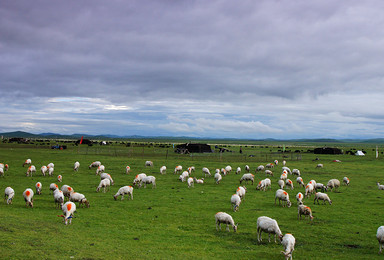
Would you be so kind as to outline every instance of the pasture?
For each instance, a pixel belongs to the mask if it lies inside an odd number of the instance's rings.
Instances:
[[[5,259],[160,259],[285,259],[280,252],[284,249],[280,243],[268,242],[267,235],[263,232],[263,242],[257,243],[256,221],[259,216],[268,216],[277,220],[282,232],[294,234],[296,243],[293,259],[370,259],[379,258],[376,231],[379,226],[384,225],[384,191],[377,188],[376,182],[384,182],[384,160],[382,153],[377,160],[371,147],[365,147],[369,153],[363,157],[347,155],[315,155],[311,153],[301,153],[300,157],[290,154],[285,158],[290,169],[299,168],[305,183],[312,179],[325,184],[332,178],[341,179],[347,175],[351,182],[350,186],[341,186],[338,192],[328,192],[333,205],[313,205],[313,197],[304,199],[304,203],[313,209],[314,221],[297,220],[297,205],[295,196],[299,191],[304,193],[304,188],[299,188],[293,176],[289,176],[294,182],[295,190],[288,190],[292,203],[292,208],[284,208],[274,203],[275,192],[278,188],[277,183],[281,173],[282,153],[275,153],[279,146],[274,144],[267,147],[243,145],[243,154],[238,154],[238,146],[226,145],[236,153],[179,155],[170,148],[155,148],[151,146],[127,147],[117,143],[106,147],[71,146],[64,150],[52,150],[45,146],[0,144],[0,162],[9,164],[10,168],[0,180],[1,193],[8,185],[14,188],[16,194],[12,205],[0,202],[0,239],[1,257]],[[86,196],[90,203],[90,208],[78,208],[71,225],[65,226],[62,219],[56,216],[63,213],[56,208],[48,185],[53,182],[61,185],[67,184]],[[208,167],[213,175],[216,169],[231,165],[234,171],[225,177],[218,186],[213,177],[205,178],[205,184],[195,184],[193,188],[188,188],[186,182],[181,183],[173,172],[176,165],[182,165],[184,170],[193,165],[197,171],[191,175],[201,179],[203,167]],[[120,187],[132,184],[135,175],[142,172],[156,177],[157,189],[134,187],[133,201],[128,199],[114,201],[113,196]],[[247,192],[238,212],[233,212],[230,202],[231,196],[237,188],[246,164],[250,166],[251,172],[255,174],[255,185],[247,184]],[[100,160],[115,181],[109,192],[95,192],[101,178],[95,174],[95,169],[88,169],[89,163]],[[271,163],[275,158],[281,163],[273,168],[272,189],[265,192],[256,190],[257,183],[266,177],[264,172],[254,173],[257,165]],[[216,231],[214,216],[219,211],[228,212],[238,224],[238,233],[227,232],[224,224],[221,231]],[[34,188],[37,180],[43,184],[42,195],[34,195],[34,208],[26,208],[22,193],[27,188]],[[52,161],[55,165],[54,177],[42,176],[38,169]],[[37,170],[33,177],[25,177],[27,167],[21,166],[28,157]],[[74,161],[79,161],[81,165],[77,174],[73,170]],[[161,176],[158,169],[164,164],[167,168],[167,173]],[[154,168],[143,166],[146,159],[154,162]],[[131,166],[131,174],[125,174],[125,165]],[[243,171],[239,176],[234,173],[239,165]],[[57,183],[57,177],[60,173],[63,177],[63,183]],[[317,163],[325,164],[323,169],[316,168]],[[307,150],[306,144],[297,149]],[[341,163],[332,162],[337,158]]]

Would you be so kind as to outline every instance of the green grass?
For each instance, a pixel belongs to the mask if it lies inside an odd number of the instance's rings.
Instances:
[[[333,205],[313,205],[313,197],[303,202],[312,208],[315,219],[311,224],[306,220],[297,221],[297,208],[295,196],[299,191],[304,193],[304,189],[296,187],[293,191],[287,190],[293,203],[292,208],[284,208],[274,205],[274,196],[282,165],[275,167],[272,179],[272,190],[265,192],[255,190],[256,185],[247,185],[248,190],[238,212],[231,211],[230,198],[239,185],[240,175],[231,174],[224,177],[220,185],[216,185],[213,178],[207,178],[205,183],[190,189],[173,174],[174,166],[181,165],[185,168],[193,165],[197,170],[194,176],[201,177],[201,167],[208,167],[212,172],[229,164],[235,170],[239,165],[243,170],[246,163],[254,170],[258,165],[267,163],[275,159],[282,160],[281,154],[277,154],[278,145],[267,147],[253,146],[243,147],[243,156],[237,153],[181,155],[175,154],[170,149],[151,147],[127,147],[117,144],[107,147],[70,147],[66,150],[59,151],[36,145],[16,145],[0,144],[0,162],[9,164],[10,168],[0,180],[1,193],[8,186],[14,187],[16,195],[12,205],[0,202],[0,237],[1,259],[125,259],[129,258],[144,259],[235,259],[284,259],[280,252],[283,248],[280,244],[268,243],[266,233],[261,244],[257,242],[256,221],[259,216],[269,216],[277,220],[283,233],[292,233],[296,238],[296,246],[293,256],[297,259],[378,259],[378,243],[375,236],[377,228],[383,224],[384,192],[377,189],[376,181],[384,181],[382,173],[384,162],[383,158],[375,159],[371,147],[367,147],[368,154],[364,157],[345,155],[317,155],[302,153],[302,160],[296,160],[296,155],[287,155],[287,167],[300,169],[305,183],[312,179],[325,184],[331,178],[342,179],[345,175],[351,179],[351,186],[341,186],[338,192],[329,192]],[[57,215],[62,214],[61,210],[57,210],[49,190],[49,183],[56,182],[58,173],[63,176],[63,183],[72,186],[74,190],[85,194],[91,204],[91,208],[78,208],[71,225],[65,226]],[[114,200],[112,196],[121,186],[130,185],[135,175],[142,172],[156,176],[158,188],[134,189],[134,200]],[[100,179],[88,166],[94,160],[100,160],[114,179],[115,184],[108,193],[97,193],[96,188]],[[237,233],[216,230],[213,216],[219,211],[230,213],[239,225]],[[37,169],[51,162],[55,164],[54,177],[43,177],[39,172],[31,178],[25,176],[26,168],[22,168],[22,162],[30,157]],[[43,183],[42,196],[34,195],[34,209],[26,208],[22,193],[28,187],[33,188],[37,180]],[[79,173],[74,173],[72,169],[75,160],[81,163]],[[167,174],[161,176],[158,169],[163,165],[167,165]],[[154,162],[155,168],[144,168],[146,159]],[[125,165],[130,165],[132,173],[125,175]],[[256,182],[264,178],[264,174],[256,173]],[[314,168],[318,162],[325,164],[323,169]],[[340,159],[342,163],[332,163],[333,159]],[[308,147],[297,145],[306,152]],[[237,152],[239,148],[235,146],[231,149]],[[312,161],[319,156],[320,161]],[[249,153],[257,156],[248,157]]]

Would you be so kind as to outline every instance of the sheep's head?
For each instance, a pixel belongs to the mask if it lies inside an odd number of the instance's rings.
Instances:
[[[233,226],[234,232],[238,232],[237,231],[238,224],[237,224]]]
[[[115,202],[117,200],[117,196],[115,195],[113,195]]]
[[[288,199],[287,203],[287,207],[289,208],[293,205],[292,204]]]

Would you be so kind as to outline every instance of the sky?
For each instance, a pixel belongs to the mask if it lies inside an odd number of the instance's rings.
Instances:
[[[0,1],[0,132],[25,131],[32,133],[87,134],[93,135],[106,134],[125,136],[131,135],[261,139],[266,138],[288,139],[307,138],[378,138],[384,136],[384,32],[384,1],[284,0],[201,1],[187,0],[137,0],[123,1],[111,0],[57,1]]]

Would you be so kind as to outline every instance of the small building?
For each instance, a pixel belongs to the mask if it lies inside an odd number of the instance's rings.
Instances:
[[[175,153],[185,154],[192,153],[212,153],[212,150],[210,145],[206,144],[197,144],[188,143],[184,144],[181,144],[176,146],[175,151]]]

